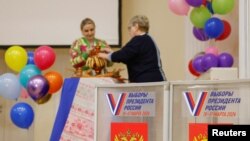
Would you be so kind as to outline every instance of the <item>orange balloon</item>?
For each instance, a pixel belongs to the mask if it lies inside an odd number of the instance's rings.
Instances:
[[[45,72],[44,77],[48,80],[50,88],[49,89],[48,93],[52,94],[58,91],[62,86],[63,82],[63,78],[61,74],[55,71],[51,71],[46,73]]]

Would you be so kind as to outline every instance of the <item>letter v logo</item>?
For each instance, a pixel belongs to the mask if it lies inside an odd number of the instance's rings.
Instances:
[[[128,93],[124,93],[120,94],[118,99],[116,103],[113,96],[114,95],[109,93],[107,94],[106,95],[110,109],[113,115],[119,115],[124,104],[127,94]]]
[[[184,97],[188,107],[191,114],[191,115],[195,116],[199,116],[203,105],[208,93],[209,92],[200,92],[196,101],[195,103],[191,92],[183,92]]]

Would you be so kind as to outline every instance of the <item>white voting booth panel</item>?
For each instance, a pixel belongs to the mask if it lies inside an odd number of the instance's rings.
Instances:
[[[163,118],[166,117],[167,111],[165,107],[165,103],[170,103],[164,100],[164,96],[168,96],[169,91],[168,90],[168,83],[142,83],[140,84],[125,84],[105,85],[107,86],[101,85],[97,86],[96,99],[97,103],[96,104],[96,140],[99,141],[103,140],[110,141],[111,131],[111,123],[146,123],[148,128],[147,134],[148,136],[148,141],[164,141],[164,136],[167,132],[165,128],[164,130],[167,120]],[[126,94],[125,102],[121,106],[121,111],[117,114],[119,101],[121,104],[121,97],[125,95],[122,94]],[[115,109],[112,110],[112,106],[109,100],[108,94],[114,98],[116,102]],[[146,101],[148,100],[153,100],[150,102]]]
[[[169,137],[168,141],[186,141],[207,140],[207,130],[208,124],[231,124],[233,125],[250,124],[250,80],[228,80],[226,81],[223,80],[219,81],[186,81],[170,82],[170,93],[171,107],[170,109],[171,117],[169,122],[171,123]]]

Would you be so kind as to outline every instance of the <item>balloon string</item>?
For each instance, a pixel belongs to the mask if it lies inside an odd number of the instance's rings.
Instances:
[[[216,44],[216,40],[214,39],[210,39],[209,42],[209,46],[215,46]]]

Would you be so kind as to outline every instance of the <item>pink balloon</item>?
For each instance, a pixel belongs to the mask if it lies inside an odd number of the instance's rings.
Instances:
[[[185,0],[168,0],[168,4],[171,11],[176,14],[179,15],[188,15],[188,12],[190,7]]]
[[[30,96],[29,95],[27,91],[26,88],[22,87],[21,86],[20,97],[20,98],[25,99],[26,99]],[[20,80],[20,74],[17,74],[18,79]]]
[[[21,98],[26,99],[30,96],[29,95],[27,91],[23,86],[21,89],[20,99]]]
[[[217,47],[213,46],[209,46],[211,47],[207,47],[205,50],[205,53],[208,54],[208,53],[213,54],[217,56],[218,56],[219,52]]]
[[[54,50],[49,46],[41,46],[37,48],[34,52],[34,60],[35,64],[39,69],[43,70],[47,69],[53,65],[55,61],[56,56]]]

